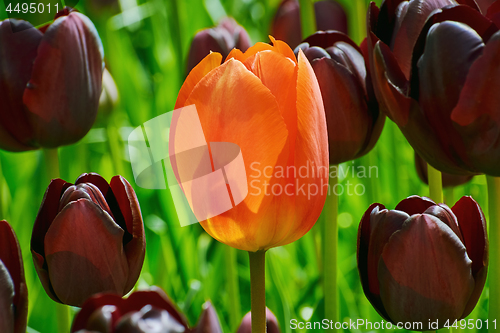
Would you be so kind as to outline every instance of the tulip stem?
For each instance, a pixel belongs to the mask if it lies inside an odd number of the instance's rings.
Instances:
[[[70,329],[70,307],[64,304],[56,303],[57,318],[57,322],[58,332],[61,333],[67,333]]]
[[[304,39],[311,35],[315,33],[317,29],[314,5],[314,0],[299,0],[300,8],[300,14],[302,34],[302,39]]]
[[[251,313],[252,333],[266,333],[266,312],[265,289],[265,251],[258,251],[256,252],[249,252],[251,284]]]
[[[337,271],[337,257],[338,235],[337,214],[338,216],[338,198],[336,185],[338,184],[338,179],[336,174],[334,177],[330,177],[329,184],[329,190],[325,204],[324,221],[325,228],[324,261],[323,270],[324,274],[323,279],[325,303],[325,318],[337,323],[339,314],[338,307]]]
[[[489,262],[494,264],[489,265],[489,317],[488,315],[489,321],[500,320],[500,285],[498,282],[500,279],[500,265],[497,264],[500,262],[500,192],[500,178],[496,177],[487,176],[488,198],[489,220]]]
[[[430,197],[434,202],[439,203],[443,203],[443,195],[442,180],[442,176],[441,172],[432,167],[429,163],[428,165],[428,177]]]
[[[238,275],[237,264],[237,250],[229,246],[224,246],[225,248],[226,273],[227,283],[227,287],[229,298],[229,310],[231,331],[235,331],[237,328],[241,318],[240,316],[241,312],[239,293]]]
[[[58,148],[53,148],[55,149],[45,149],[43,150],[45,159],[47,174],[49,180],[60,178],[60,169],[58,153]]]

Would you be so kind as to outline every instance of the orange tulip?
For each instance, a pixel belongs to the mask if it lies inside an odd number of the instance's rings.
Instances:
[[[253,252],[287,244],[296,241],[310,230],[318,218],[323,207],[328,190],[328,141],[325,116],[320,89],[313,70],[304,54],[300,51],[297,58],[287,44],[271,37],[274,46],[258,42],[244,53],[237,49],[233,49],[223,64],[220,53],[212,53],[203,59],[189,74],[179,93],[175,109],[190,105],[196,106],[207,142],[229,142],[239,145],[243,157],[249,190],[245,199],[229,211],[201,222],[204,229],[213,237],[221,242],[239,249]]]

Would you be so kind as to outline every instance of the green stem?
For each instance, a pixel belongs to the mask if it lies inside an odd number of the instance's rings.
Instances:
[[[229,297],[229,308],[230,322],[231,331],[235,331],[237,328],[241,319],[241,314],[240,299],[238,279],[237,262],[237,250],[229,246],[224,246],[225,250],[226,275],[227,281],[227,286]]]
[[[55,179],[60,177],[60,169],[58,153],[57,147],[53,149],[44,149],[44,154],[46,165],[47,177],[48,175],[49,180]]]
[[[314,5],[314,0],[299,0],[300,8],[300,17],[301,21],[302,39],[303,39],[315,33],[317,29],[316,26],[316,21]]]
[[[441,172],[432,167],[429,163],[428,166],[428,179],[429,185],[430,197],[434,202],[439,203],[443,203],[442,177]]]
[[[115,174],[124,176],[124,169],[122,164],[122,160],[120,142],[120,135],[117,129],[114,125],[108,125],[106,129],[108,138],[108,143],[113,165],[114,167]]]
[[[330,177],[329,186],[329,192],[325,204],[324,220],[325,226],[324,264],[323,268],[324,274],[325,315],[326,318],[337,323],[339,314],[338,307],[337,269],[337,259],[338,229],[337,219],[338,211],[338,198],[335,185],[338,185],[338,179],[336,174],[335,177]]]
[[[259,251],[257,252],[249,252],[251,283],[251,311],[252,333],[266,333],[266,314],[265,291],[265,251]]]
[[[63,304],[57,303],[56,304],[57,322],[58,332],[61,333],[68,333],[70,329],[70,310],[69,306]]]
[[[356,13],[356,17],[358,18],[356,21],[355,31],[353,34],[353,39],[358,45],[362,42],[366,35],[366,14],[367,10],[366,6],[366,2],[362,0],[353,0]]]
[[[489,219],[489,262],[494,264],[489,265],[489,314],[488,318],[491,323],[495,320],[500,320],[500,285],[498,282],[500,279],[500,265],[498,265],[500,258],[500,187],[500,178],[487,176],[488,199]]]

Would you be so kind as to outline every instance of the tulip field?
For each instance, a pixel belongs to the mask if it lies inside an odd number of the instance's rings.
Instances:
[[[401,332],[405,331],[496,332],[500,323],[500,65],[500,0],[182,0],[0,0],[0,221],[0,287],[0,333],[106,333],[137,332],[152,333]]]

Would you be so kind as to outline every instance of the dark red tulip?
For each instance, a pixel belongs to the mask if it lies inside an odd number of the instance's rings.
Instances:
[[[374,94],[369,72],[366,65],[362,50],[345,34],[333,31],[315,33],[298,46],[295,51],[302,50],[312,65],[320,86],[326,115],[329,144],[329,161],[331,165],[340,163],[355,159],[369,152],[377,141],[381,133],[385,119],[385,115],[379,112],[378,104]]]
[[[280,333],[280,331],[277,319],[275,316],[272,312],[272,311],[267,308],[266,309],[267,329],[267,333]],[[239,328],[238,327],[237,333],[252,333],[251,324],[251,312],[248,312],[243,318]]]
[[[3,220],[0,223],[0,332],[11,333],[22,333],[26,332],[28,308],[28,294],[25,280],[22,256],[18,241],[12,228],[7,221]]]
[[[471,180],[475,176],[471,175],[454,175],[446,173],[442,173],[442,184],[443,188],[453,187],[465,184]],[[428,185],[428,166],[426,162],[415,152],[415,162],[417,174],[421,181]]]
[[[103,48],[98,34],[92,22],[84,15],[66,8],[57,14],[57,19],[51,24],[36,30],[29,22],[14,20],[0,21],[0,97],[0,148],[11,151],[23,151],[42,147],[51,148],[74,143],[81,139],[91,128],[97,115],[103,70]]]
[[[123,296],[132,289],[139,276],[145,256],[145,242],[143,222],[138,201],[133,188],[122,176],[114,176],[109,184],[99,174],[82,174],[74,184],[68,183],[61,179],[53,179],[46,192],[34,225],[31,242],[31,249],[36,270],[47,294],[55,301],[79,307],[88,297],[101,292],[112,292]]]
[[[452,323],[456,320],[464,318],[473,310],[483,289],[487,274],[488,256],[488,245],[485,220],[480,206],[470,197],[462,197],[451,209],[443,204],[436,204],[428,198],[413,196],[400,202],[394,210],[388,210],[381,204],[372,204],[365,213],[359,225],[357,258],[360,277],[365,295],[381,316],[393,323],[422,322],[424,331],[431,329],[427,324],[438,320],[441,329],[448,319]]]
[[[203,59],[212,52],[219,52],[225,59],[233,48],[236,48],[244,52],[252,45],[248,34],[245,29],[241,26],[232,18],[228,17],[221,20],[217,27],[202,30],[196,34],[192,42],[188,57],[187,65],[188,73]]]
[[[372,77],[379,102],[390,118],[397,123],[409,142],[421,157],[437,169],[446,173],[467,175],[483,173],[500,177],[500,148],[500,95],[496,93],[500,88],[500,64],[497,60],[500,53],[500,20],[495,24],[500,8],[499,0],[490,7],[487,17],[482,15],[473,1],[465,1],[468,5],[453,5],[437,10],[427,19],[422,11],[414,11],[412,16],[421,15],[419,24],[408,25],[403,22],[395,36],[387,22],[398,23],[397,1],[385,1],[380,10],[372,3],[369,15],[369,43]],[[400,39],[406,41],[402,44],[397,42],[397,36],[406,30],[416,33],[405,33]],[[425,3],[445,5],[448,1],[439,0]],[[409,4],[406,16],[411,12]]]
[[[131,332],[138,333],[175,333],[190,332],[187,322],[183,314],[179,311],[175,305],[161,289],[153,286],[150,290],[144,291],[137,291],[133,293],[126,299],[122,299],[119,295],[113,294],[97,294],[85,301],[80,312],[76,316],[72,326],[71,332],[92,331],[103,333],[127,333]]]
[[[220,323],[218,315],[210,301],[207,301],[203,306],[203,311],[200,316],[197,326],[193,329],[193,333],[222,333],[222,329]]]
[[[302,37],[299,0],[283,0],[280,5],[275,16],[272,24],[271,35],[277,39],[285,41],[292,49],[299,45],[304,38]],[[347,34],[348,32],[347,16],[344,10],[340,4],[333,0],[322,0],[314,3],[317,30],[325,31],[330,30],[335,30]]]

